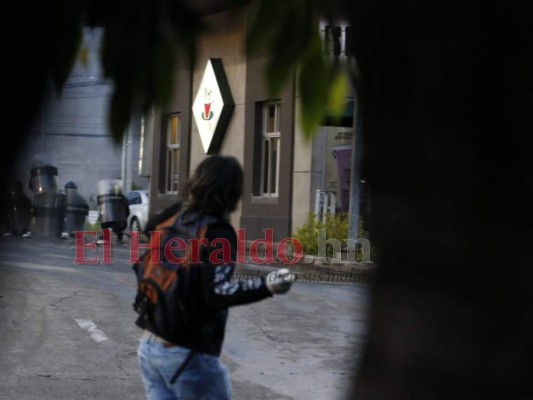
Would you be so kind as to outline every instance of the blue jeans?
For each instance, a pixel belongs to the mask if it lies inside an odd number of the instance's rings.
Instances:
[[[162,344],[152,339],[142,338],[138,350],[138,357],[140,366],[141,376],[145,387],[147,399],[156,400],[231,400],[231,385],[227,369],[220,361],[218,357],[201,353],[196,353],[173,385],[169,381],[188,356],[190,350],[179,346],[165,348]]]

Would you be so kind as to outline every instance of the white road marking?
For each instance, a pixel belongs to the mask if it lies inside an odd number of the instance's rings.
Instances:
[[[97,328],[96,324],[91,320],[87,319],[75,319],[76,323],[83,329],[88,331],[90,335],[91,338],[98,343],[108,340],[108,339],[104,332]]]
[[[4,254],[0,254],[0,257],[4,258],[2,265],[19,267],[33,270],[48,271],[58,272],[77,273],[81,272],[78,269],[70,267],[64,267],[48,265],[40,263],[26,262],[20,261],[8,260],[7,257],[4,257]]]

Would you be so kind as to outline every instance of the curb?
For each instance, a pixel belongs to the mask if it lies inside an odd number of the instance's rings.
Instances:
[[[347,261],[340,258],[329,258],[303,254],[299,262],[289,264],[280,262],[278,257],[273,249],[277,248],[277,243],[274,242],[271,257],[277,259],[278,261],[272,264],[263,263],[262,265],[269,266],[276,268],[286,267],[290,269],[298,269],[307,270],[305,269],[319,270],[331,273],[372,274],[376,271],[377,267],[375,262],[362,263],[355,261]],[[253,242],[248,239],[244,244],[247,257],[246,264],[259,264],[249,257],[250,244]],[[265,259],[265,247],[259,249],[257,256],[260,259]],[[346,252],[338,255],[347,258]]]

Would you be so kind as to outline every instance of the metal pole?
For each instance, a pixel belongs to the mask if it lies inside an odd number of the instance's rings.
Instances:
[[[315,195],[315,209],[314,207],[315,215],[315,219],[318,221],[320,218],[320,203],[321,191],[318,189],[317,188]]]
[[[133,129],[137,127],[132,119],[128,127],[127,131],[126,154],[126,181],[124,182],[125,186],[125,192],[132,191],[133,175]]]
[[[357,103],[357,96],[354,94],[354,125],[352,141],[352,159],[351,172],[350,195],[349,218],[349,238],[357,239],[361,233],[359,230],[360,206],[361,196],[361,170],[363,153],[362,126],[362,114],[360,108]]]
[[[122,143],[122,150],[121,154],[122,158],[121,163],[121,175],[122,187],[124,191],[126,191],[125,187],[126,183],[127,173],[127,142],[127,133],[123,136]]]
[[[131,137],[131,122],[123,137],[122,152],[122,178],[123,191],[126,192],[130,191],[132,187],[132,168],[133,170],[132,161],[132,151],[131,146],[132,142]]]

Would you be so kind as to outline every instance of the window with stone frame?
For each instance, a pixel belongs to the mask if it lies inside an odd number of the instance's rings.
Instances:
[[[281,102],[277,101],[263,103],[261,109],[261,132],[260,181],[258,186],[257,195],[264,196],[278,196],[279,180],[280,148],[280,118]]]
[[[166,124],[166,151],[164,175],[164,193],[177,193],[179,185],[180,146],[181,128],[181,117],[179,113],[175,113],[167,115]]]

